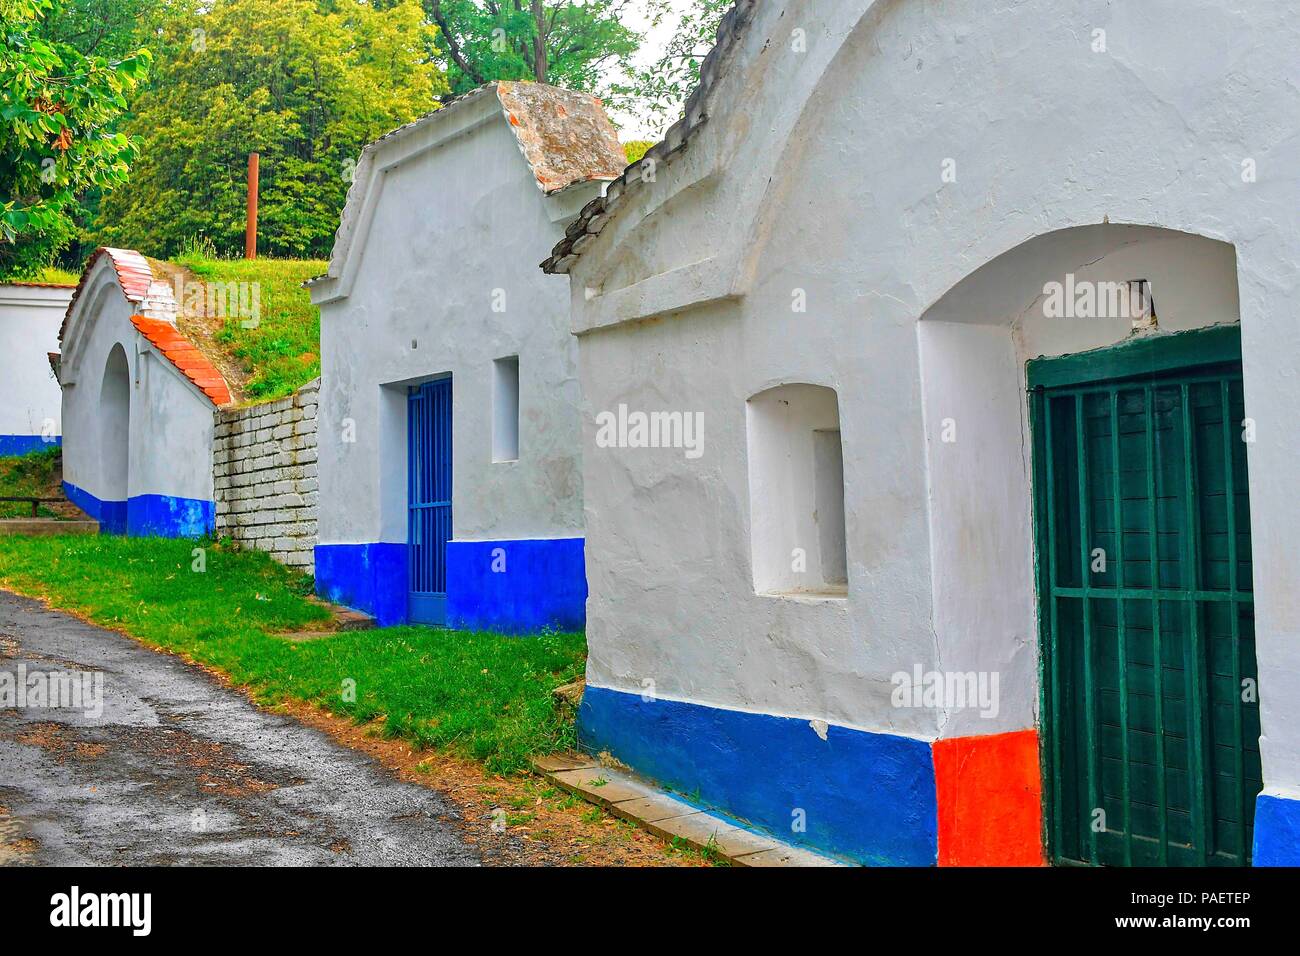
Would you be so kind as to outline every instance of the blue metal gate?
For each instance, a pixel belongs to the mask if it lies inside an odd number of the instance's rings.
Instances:
[[[446,586],[446,544],[451,535],[452,460],[452,394],[450,378],[442,378],[410,389],[408,401],[408,488],[409,617],[412,622],[436,625],[445,624]]]

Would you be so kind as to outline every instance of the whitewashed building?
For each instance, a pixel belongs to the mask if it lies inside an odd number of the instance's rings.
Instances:
[[[584,744],[769,831],[867,863],[1300,864],[1300,605],[1297,576],[1300,365],[1294,308],[1300,280],[1300,92],[1293,81],[1299,27],[1283,4],[1186,1],[1029,0],[1014,4],[783,0],[740,0],[729,14],[683,121],[571,225],[544,268],[568,274],[583,393],[589,664],[579,727]],[[654,440],[606,425],[660,412]],[[693,450],[664,413],[700,423]]]
[[[229,389],[219,370],[176,327],[177,306],[171,285],[137,251],[101,248],[91,256],[67,311],[59,337],[61,352],[55,361],[62,390],[64,491],[71,500],[100,523],[101,531],[136,536],[192,537],[211,534],[214,528],[213,459],[214,409],[232,401]]]
[[[566,291],[535,266],[585,204],[626,166],[615,132],[596,97],[537,84],[501,82],[487,85],[367,146],[357,165],[327,275],[308,284],[322,312],[322,370],[318,426],[320,501],[315,567],[319,593],[372,614],[383,624],[407,621],[516,632],[582,628],[586,592],[583,545],[579,394]]]
[[[56,284],[16,282],[0,284],[0,456],[19,455],[57,445],[61,439],[60,390],[49,361],[48,355],[57,350],[59,327],[73,291],[73,287]]]

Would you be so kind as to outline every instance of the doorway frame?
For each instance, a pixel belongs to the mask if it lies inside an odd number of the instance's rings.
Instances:
[[[438,627],[445,626],[447,597],[445,580],[447,555],[446,544],[453,538],[452,516],[454,512],[454,434],[455,426],[453,374],[448,372],[405,383],[403,409],[405,414],[406,462],[405,476],[406,562],[407,567],[406,598],[406,618],[408,623]],[[443,553],[434,568],[441,568],[444,580],[442,592],[420,592],[420,604],[417,610],[415,562],[416,550],[412,513],[418,507],[442,507],[434,503],[422,503],[418,506],[412,501],[412,486],[418,466],[412,457],[412,450],[415,444],[416,424],[411,413],[411,405],[431,385],[445,385],[446,432],[440,444],[427,450],[426,467],[434,469],[441,467],[441,459],[445,456],[447,473],[446,528],[447,539],[443,544]],[[416,621],[417,613],[422,620]]]
[[[1050,611],[1045,614],[1044,594],[1051,595],[1050,564],[1045,555],[1049,532],[1046,465],[1042,453],[1046,439],[1043,404],[1046,391],[1050,388],[1097,384],[1169,373],[1203,366],[1242,365],[1241,328],[1239,321],[1184,331],[1143,335],[1085,352],[1030,359],[1025,364],[1031,459],[1031,495],[1036,621],[1039,655],[1038,725],[1042,804],[1042,845],[1047,865],[1101,865],[1056,859],[1055,832],[1056,791],[1052,756],[1054,735],[1050,694],[1055,636],[1050,633]]]

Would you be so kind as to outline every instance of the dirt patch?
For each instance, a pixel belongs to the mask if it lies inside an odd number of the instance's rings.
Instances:
[[[499,778],[471,761],[434,751],[417,751],[404,741],[382,737],[378,724],[361,725],[308,704],[290,703],[270,708],[323,731],[342,744],[368,755],[406,781],[435,789],[461,808],[459,824],[466,833],[466,841],[479,847],[487,865],[558,866],[709,866],[703,856],[670,846],[656,836],[640,830],[533,775]]]
[[[51,754],[57,763],[64,763],[70,758],[87,761],[99,759],[108,753],[109,747],[104,744],[80,739],[65,725],[49,722],[23,725],[22,729],[11,735],[13,739],[24,745],[39,747]]]
[[[272,791],[294,781],[273,782],[264,779],[249,766],[239,762],[221,744],[195,736],[181,729],[171,728],[135,728],[113,727],[115,741],[149,758],[156,764],[182,767],[194,771],[193,780],[201,792],[236,798],[242,798]],[[19,743],[42,748],[61,764],[70,759],[85,761],[99,760],[109,753],[109,744],[80,737],[74,727],[48,722],[25,725],[11,736]]]
[[[36,840],[24,835],[24,830],[21,824],[10,815],[7,807],[0,806],[0,866],[18,865],[28,861],[39,845]]]
[[[29,724],[14,735],[14,739],[24,745],[38,747],[52,754],[60,764],[75,752],[77,741],[70,740],[63,725],[50,722]]]
[[[137,752],[154,758],[158,763],[187,768],[196,771],[194,779],[201,792],[236,798],[242,798],[275,790],[293,781],[274,782],[265,779],[250,766],[236,760],[231,750],[214,741],[196,736],[176,726],[150,728],[132,728],[125,734],[128,744]]]

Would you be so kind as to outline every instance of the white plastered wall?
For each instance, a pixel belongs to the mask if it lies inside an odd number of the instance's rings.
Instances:
[[[72,293],[72,288],[61,288],[0,284],[0,435],[61,435],[61,397],[58,383],[49,365],[48,353],[59,351],[58,331]]]
[[[579,536],[582,532],[576,344],[569,333],[567,291],[536,268],[562,232],[564,219],[597,193],[598,184],[574,187],[550,199],[540,191],[493,95],[462,107],[482,111],[479,124],[381,173],[382,186],[364,242],[354,284],[345,298],[312,288],[322,307],[322,379],[319,430],[321,544],[406,541],[406,386],[450,373],[453,393],[453,534],[458,541]],[[494,359],[519,355],[519,460],[492,461]]]
[[[571,282],[587,408],[677,405],[707,411],[705,456],[694,463],[647,451],[587,455],[590,681],[633,692],[651,677],[661,693],[710,704],[933,737],[948,732],[947,714],[889,707],[889,676],[894,670],[951,665],[945,623],[957,619],[958,591],[930,557],[948,547],[932,537],[927,404],[920,373],[941,385],[938,351],[922,363],[920,317],[964,277],[1033,237],[1109,220],[1202,235],[1235,248],[1248,410],[1261,429],[1249,453],[1266,780],[1277,789],[1300,785],[1300,560],[1300,513],[1294,495],[1300,399],[1294,302],[1297,291],[1300,93],[1293,79],[1299,27],[1279,4],[1160,0],[1122,5],[1096,0],[1035,0],[992,8],[972,0],[819,3],[791,0],[761,5],[692,145],[635,196],[574,265]],[[809,381],[837,389],[843,431],[850,593],[844,610],[765,601],[749,587],[743,403],[748,394],[779,381]],[[1027,355],[1115,342],[1123,328],[1075,334],[1023,326],[1015,338],[993,329],[960,329],[964,371],[982,360],[1006,368],[993,393],[963,414],[989,410],[985,456],[1023,460],[1020,428],[993,413],[1019,403],[1019,365]],[[1018,597],[1003,607],[986,598],[980,626],[1025,635],[1025,649],[1007,653],[963,639],[983,666],[1007,667],[1020,701],[977,732],[1022,728],[1032,720],[1034,651],[1024,539],[1012,534],[1013,568],[988,584]],[[1178,319],[1168,276],[1151,278],[1158,309]],[[1205,266],[1193,258],[1174,271],[1175,287]],[[790,311],[795,289],[807,297],[807,314]],[[1105,30],[1106,52],[1093,51],[1094,30]],[[1025,502],[1023,487],[994,500]],[[795,28],[807,34],[802,53],[791,42]],[[1242,180],[1249,159],[1257,178]]]

